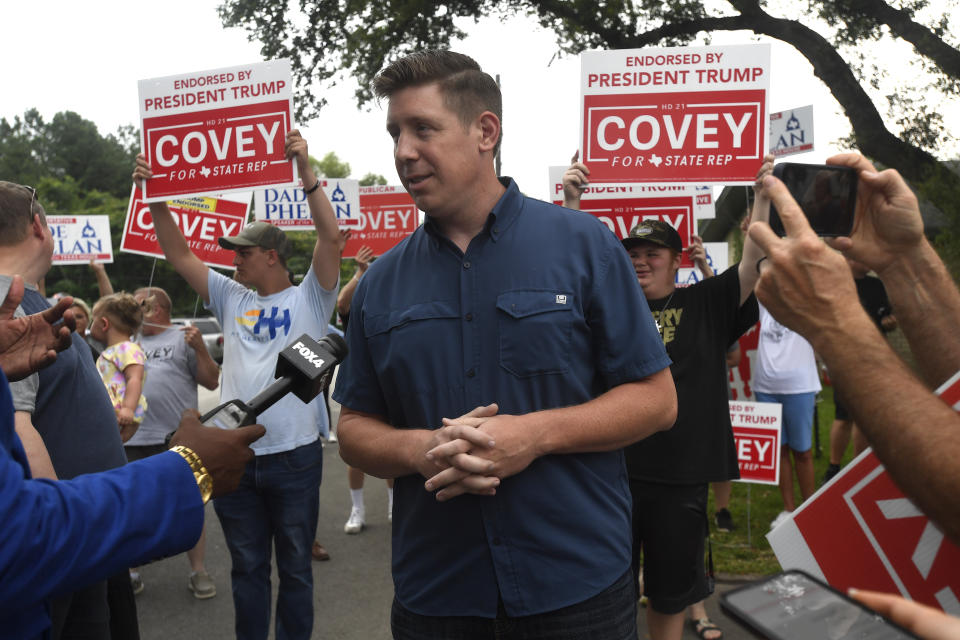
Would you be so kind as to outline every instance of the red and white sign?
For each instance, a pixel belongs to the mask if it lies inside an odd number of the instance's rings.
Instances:
[[[249,193],[245,202],[223,198],[198,197],[171,201],[167,204],[171,212],[193,253],[209,266],[233,269],[234,252],[220,247],[217,240],[220,236],[235,235],[245,226],[249,211]],[[124,252],[164,258],[164,254],[159,246],[149,208],[138,189],[133,187],[120,248]]]
[[[376,257],[382,255],[416,230],[420,222],[420,213],[409,194],[402,186],[376,185],[359,188],[361,220],[353,229],[344,250],[343,257],[355,257],[361,245],[370,247]]]
[[[294,163],[285,159],[285,138],[293,123],[291,65],[288,59],[145,80],[139,82],[142,148],[154,176],[144,187],[145,202],[165,201],[173,198],[236,191],[246,191],[266,185],[288,185],[297,183]]]
[[[784,569],[799,568],[819,577],[838,589],[845,590],[851,587],[898,593],[905,597],[943,610],[953,615],[960,615],[960,550],[899,490],[875,455],[867,449],[793,513],[792,517],[766,536]],[[937,391],[945,401],[955,406],[960,393],[960,373]]]
[[[806,106],[770,114],[769,137],[769,145],[770,153],[779,158],[815,150],[814,148],[813,105]]]
[[[591,174],[591,183],[585,188],[581,198],[581,203],[592,200],[603,200],[621,197],[682,196],[689,196],[693,198],[693,211],[695,220],[715,218],[715,206],[712,187],[708,185],[673,185],[629,183],[619,184],[603,184],[593,183]],[[551,199],[556,204],[563,205],[563,176],[568,167],[558,166],[550,166],[548,169]]]
[[[90,260],[102,263],[113,263],[112,241],[108,215],[48,215],[46,219],[54,241],[53,265],[88,264]]]
[[[314,225],[307,200],[302,184],[294,187],[264,189],[254,192],[255,217],[259,221],[264,221],[282,228],[286,231],[313,230]],[[320,178],[320,187],[328,197],[339,226],[349,228],[356,228],[361,217],[360,210],[359,184],[357,180],[345,178]]]
[[[727,46],[594,51],[581,53],[581,159],[590,168],[592,181],[599,183],[626,182],[752,184],[765,152],[767,140],[767,99],[770,71],[770,48],[766,44]]]
[[[741,359],[738,365],[730,370],[729,383],[733,399],[741,401],[752,401],[754,396],[751,386],[753,369],[756,361],[759,336],[759,321],[741,336],[738,341],[741,349]]]
[[[738,401],[730,401],[729,406],[732,428],[735,441],[741,482],[777,485],[779,481],[780,441],[782,405],[778,403],[769,403]]]

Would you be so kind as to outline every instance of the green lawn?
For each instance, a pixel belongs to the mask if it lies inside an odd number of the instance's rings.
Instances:
[[[778,486],[734,482],[730,508],[737,529],[729,533],[717,532],[713,520],[714,508],[712,490],[710,495],[709,510],[714,563],[717,572],[731,574],[772,574],[781,570],[766,538],[770,523],[782,509],[782,501]],[[833,387],[825,387],[818,399],[819,434],[820,454],[817,456],[817,442],[814,438],[814,463],[817,488],[829,461],[829,429],[834,417]],[[844,464],[852,458],[852,446],[850,446],[844,459]],[[800,496],[795,482],[796,502],[800,505]],[[748,542],[748,505],[750,522]]]

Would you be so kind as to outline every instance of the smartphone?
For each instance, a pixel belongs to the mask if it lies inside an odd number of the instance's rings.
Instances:
[[[806,640],[823,638],[833,640],[869,639],[874,640],[912,639],[917,637],[841,592],[800,570],[790,570],[754,583],[739,587],[721,595],[720,604],[722,610],[759,637],[771,640]]]
[[[790,163],[775,164],[773,174],[783,182],[802,210],[813,230],[820,236],[828,237],[849,236],[853,228],[857,189],[857,173],[855,169],[843,166]],[[785,236],[785,231],[775,207],[771,206],[770,215],[770,225],[779,236]]]

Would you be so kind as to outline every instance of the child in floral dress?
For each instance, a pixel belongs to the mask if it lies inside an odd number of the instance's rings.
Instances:
[[[115,409],[120,429],[121,439],[125,442],[131,438],[142,421],[147,407],[147,401],[141,392],[145,378],[145,353],[138,343],[131,341],[131,336],[139,332],[146,311],[129,293],[117,293],[101,298],[94,306],[89,330],[93,337],[107,345],[97,360],[97,366]]]

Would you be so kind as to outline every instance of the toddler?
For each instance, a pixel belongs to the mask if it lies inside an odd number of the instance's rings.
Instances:
[[[139,332],[145,315],[150,313],[129,293],[115,293],[102,298],[94,305],[89,331],[93,337],[107,345],[97,360],[97,366],[115,409],[123,443],[131,438],[142,421],[147,407],[146,398],[141,394],[145,377],[144,365],[146,360],[146,354],[137,343],[131,341],[131,336]],[[146,300],[144,304],[149,306],[152,301]]]

